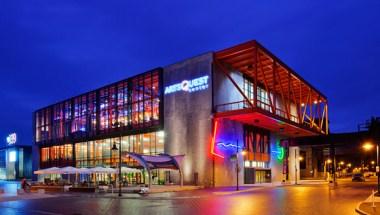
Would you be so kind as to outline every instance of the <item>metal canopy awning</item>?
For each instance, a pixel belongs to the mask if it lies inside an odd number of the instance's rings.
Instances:
[[[127,152],[126,154],[135,160],[143,167],[147,170],[149,177],[149,186],[151,186],[151,170],[158,169],[163,169],[178,170],[180,174],[180,179],[181,187],[183,184],[182,171],[180,167],[181,162],[184,157],[184,155],[177,155],[173,156],[168,154],[150,155],[145,155],[131,152]]]

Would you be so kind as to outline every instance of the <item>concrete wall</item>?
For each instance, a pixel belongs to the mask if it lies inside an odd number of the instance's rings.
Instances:
[[[215,105],[241,101],[245,99],[243,97],[240,93],[235,87],[232,82],[228,79],[226,75],[216,67],[214,69],[215,71],[213,75],[214,79],[213,81],[214,85],[214,103]],[[233,79],[240,87],[243,90],[244,79],[241,73],[237,71],[229,71],[229,74]]]
[[[210,154],[210,144],[212,125],[212,83],[211,79],[212,67],[212,53],[207,53],[166,67],[165,66],[163,74],[163,87],[170,86],[177,83],[181,83],[184,80],[190,80],[207,75],[209,76],[207,89],[194,92],[179,91],[164,95],[164,119],[165,141],[165,152],[172,155],[185,154],[185,157],[181,165],[184,173],[184,184],[194,184],[197,180],[199,184],[209,186],[212,182],[212,160]]]
[[[236,146],[237,145],[240,147],[238,155],[238,161],[240,169],[239,176],[239,184],[243,185],[244,179],[244,165],[243,158],[240,152],[244,144],[243,135],[243,124],[226,119],[219,119],[218,122],[218,127],[215,140],[216,144],[218,143],[222,143],[226,145],[230,144],[235,146],[235,147],[225,147],[216,145],[214,150],[225,158],[215,157],[215,186],[231,186],[236,184],[236,161],[230,159],[231,156],[236,154]]]
[[[283,159],[279,159],[278,156],[278,154],[280,150],[279,148],[280,146],[279,144],[281,139],[285,138],[281,136],[273,133],[271,133],[270,138],[270,139],[271,159],[270,159],[271,177],[272,182],[276,183],[277,182],[282,182],[283,179],[285,179],[285,177],[283,173],[283,164],[286,158],[285,155]]]
[[[289,147],[289,181],[292,183],[294,183],[297,176],[297,181],[301,180],[300,179],[300,175],[299,160],[298,161],[300,151],[299,147]]]

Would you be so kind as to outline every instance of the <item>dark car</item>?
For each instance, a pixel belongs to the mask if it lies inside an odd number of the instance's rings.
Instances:
[[[352,176],[352,181],[355,182],[353,181],[364,182],[365,180],[364,175],[361,173],[357,173]]]

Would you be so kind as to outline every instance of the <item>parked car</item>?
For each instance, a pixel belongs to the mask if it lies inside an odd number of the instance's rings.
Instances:
[[[365,180],[364,175],[361,173],[355,173],[357,174],[353,174],[352,179],[353,182],[357,181],[360,182],[364,182]]]

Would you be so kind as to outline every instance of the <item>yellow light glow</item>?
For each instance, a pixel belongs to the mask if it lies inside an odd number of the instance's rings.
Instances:
[[[374,165],[375,163],[375,161],[371,161],[371,164]]]
[[[332,161],[333,160],[329,159],[328,158],[327,163],[331,164],[329,163],[332,163]]]
[[[362,146],[365,151],[369,151],[373,149],[374,147],[374,146],[371,142],[367,142],[362,145],[364,146]]]
[[[303,161],[304,158],[301,156],[299,158],[300,161]]]
[[[248,153],[247,152],[246,150],[242,150],[241,154],[244,156]]]
[[[340,164],[343,165],[344,165],[344,161],[341,161]]]

